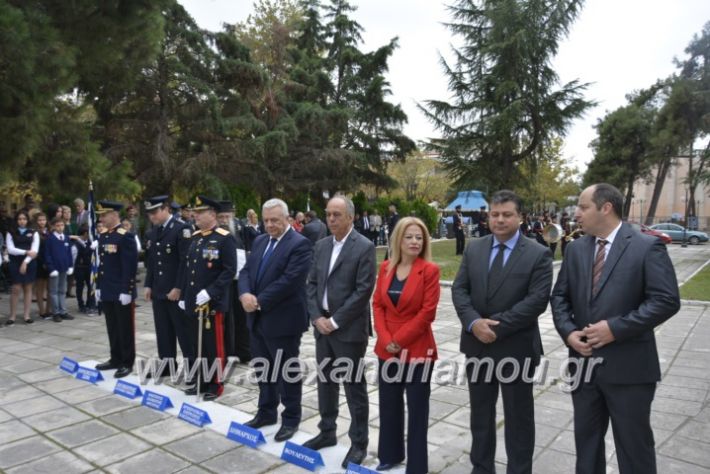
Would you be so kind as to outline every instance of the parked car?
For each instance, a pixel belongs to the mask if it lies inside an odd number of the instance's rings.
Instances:
[[[703,242],[707,242],[709,239],[707,233],[698,231],[688,230],[678,224],[672,223],[661,223],[650,226],[649,228],[663,232],[669,235],[673,241],[683,242],[684,236],[684,230],[685,232],[685,238],[687,242],[694,245]]]
[[[647,235],[658,237],[663,243],[667,245],[672,243],[672,239],[669,235],[664,232],[650,228],[647,226],[633,222],[628,223],[635,229]]]

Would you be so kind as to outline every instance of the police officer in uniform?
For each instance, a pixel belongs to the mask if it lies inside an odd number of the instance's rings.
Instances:
[[[190,321],[178,304],[181,294],[182,273],[192,235],[191,227],[178,221],[172,214],[168,196],[164,195],[150,198],[143,203],[153,228],[146,234],[145,259],[147,270],[145,281],[145,299],[152,302],[154,321],[159,359],[164,360],[176,360],[176,337],[180,346],[185,361],[194,361],[195,351],[190,334],[189,323]],[[167,375],[170,365],[166,365],[161,374],[148,374],[159,378]]]
[[[247,316],[238,298],[238,276],[239,272],[246,262],[246,257],[244,233],[245,229],[241,221],[235,217],[235,210],[232,201],[220,201],[220,210],[218,216],[219,226],[230,232],[235,237],[237,252],[237,271],[233,279],[230,296],[230,316],[226,319],[225,340],[227,356],[237,356],[242,364],[248,363],[251,359],[249,340],[249,333],[246,320]]]
[[[119,203],[108,201],[99,201],[95,209],[104,227],[98,239],[100,260],[96,296],[105,315],[110,348],[110,359],[96,366],[97,370],[116,369],[114,378],[121,378],[131,373],[135,358],[135,317],[136,277],[138,257],[135,236],[121,227],[119,212],[124,206]]]
[[[193,234],[187,255],[182,302],[187,315],[193,321],[191,333],[197,348],[198,326],[198,311],[204,311],[202,334],[202,358],[206,359],[209,369],[216,361],[224,367],[226,360],[224,344],[224,318],[229,309],[229,300],[231,283],[236,272],[236,243],[231,234],[217,225],[217,214],[219,202],[201,195],[195,199],[192,209],[199,230]],[[223,382],[218,379],[216,370],[208,381],[202,373],[200,392],[204,394],[204,401],[214,400],[223,393]],[[188,395],[196,394],[198,387],[190,387],[184,392]]]

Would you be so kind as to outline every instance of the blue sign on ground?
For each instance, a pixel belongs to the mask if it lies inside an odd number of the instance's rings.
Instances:
[[[116,384],[114,388],[113,393],[130,399],[134,399],[142,395],[142,391],[138,385],[133,384],[120,380]]]
[[[347,466],[346,474],[378,474],[377,471],[369,469],[360,465],[352,463],[348,463],[348,468]]]
[[[78,370],[79,364],[75,361],[65,356],[60,363],[59,368],[60,369],[70,374],[74,374]]]
[[[257,448],[261,444],[266,442],[263,433],[259,430],[235,422],[231,422],[229,429],[227,433],[227,438],[239,443],[246,445],[253,448]]]
[[[148,407],[161,411],[168,409],[173,407],[173,405],[169,398],[169,397],[150,391],[146,390],[143,396],[141,404]]]
[[[308,470],[315,471],[320,466],[324,466],[324,463],[319,452],[288,441],[287,441],[282,452],[281,459]]]
[[[76,379],[83,380],[94,384],[99,381],[103,381],[104,379],[100,372],[98,370],[79,366],[76,372]]]
[[[206,423],[207,424],[211,423],[211,420],[207,412],[192,405],[183,402],[178,418],[199,427],[203,427]]]

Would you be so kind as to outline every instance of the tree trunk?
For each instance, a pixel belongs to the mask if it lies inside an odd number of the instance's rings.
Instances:
[[[663,188],[666,177],[672,163],[672,158],[668,155],[659,163],[653,192],[646,217],[643,223],[648,226],[652,225],[657,207]],[[641,209],[641,213],[643,213],[643,209]]]

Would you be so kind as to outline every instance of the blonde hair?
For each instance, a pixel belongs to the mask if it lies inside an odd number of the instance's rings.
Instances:
[[[399,220],[394,229],[392,235],[389,248],[389,254],[388,275],[401,263],[401,244],[404,237],[405,231],[410,225],[416,225],[421,229],[423,237],[423,244],[420,252],[419,257],[427,261],[431,261],[431,239],[427,227],[421,219],[414,217],[404,217]]]
[[[248,222],[255,225],[258,224],[258,216],[256,212],[252,209],[249,209],[246,214]]]

